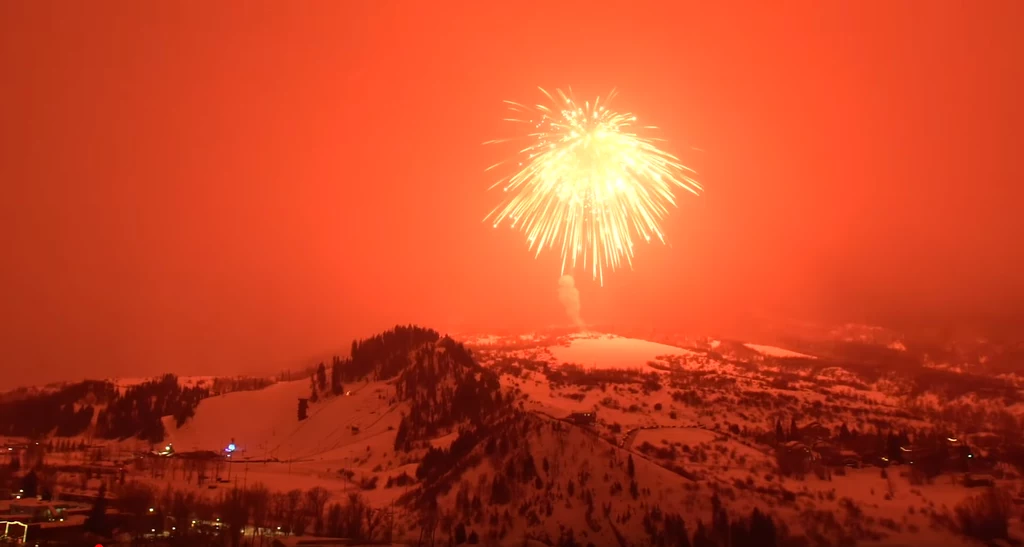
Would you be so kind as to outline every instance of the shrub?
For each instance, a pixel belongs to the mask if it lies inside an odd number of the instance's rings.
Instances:
[[[1006,493],[993,488],[986,492],[973,497],[966,500],[956,507],[956,517],[962,533],[966,536],[985,541],[990,541],[998,539],[1008,539],[1008,527],[1011,505],[1009,497]]]
[[[379,478],[377,475],[368,478],[364,477],[360,479],[360,488],[364,490],[373,490],[377,488]]]

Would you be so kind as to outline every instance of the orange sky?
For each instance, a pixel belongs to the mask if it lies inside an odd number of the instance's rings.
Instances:
[[[502,99],[535,101],[538,87],[572,87],[582,97],[619,89],[618,106],[661,128],[669,149],[697,169],[708,193],[697,200],[684,196],[665,226],[672,246],[641,246],[634,271],[612,273],[602,289],[578,275],[584,320],[641,327],[717,329],[759,314],[825,319],[938,321],[1016,315],[1024,308],[1021,144],[1024,86],[1022,2],[796,2],[783,11],[761,2],[627,2],[610,9],[596,2],[319,2],[283,3],[135,2],[5,2],[0,7],[0,225],[5,241],[0,279],[3,369],[19,374],[17,383],[92,376],[277,370],[402,321],[440,327],[535,327],[567,322],[557,297],[558,256],[533,260],[520,234],[480,223],[500,195],[485,191],[493,180],[482,171],[509,151],[480,144],[508,133]]]

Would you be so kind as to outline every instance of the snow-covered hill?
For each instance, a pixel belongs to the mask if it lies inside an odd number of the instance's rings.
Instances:
[[[330,458],[347,446],[382,434],[396,426],[400,418],[397,408],[388,404],[394,392],[387,383],[365,382],[347,387],[349,395],[327,398],[319,403],[310,405],[308,419],[298,421],[298,400],[310,397],[310,382],[304,380],[278,383],[262,390],[237,392],[205,399],[196,410],[196,415],[179,429],[168,423],[168,441],[173,443],[177,451],[221,451],[232,442],[237,446],[238,458],[258,459],[301,460]]]
[[[139,468],[133,477],[163,488],[168,484],[209,498],[229,487],[262,484],[275,492],[322,487],[335,500],[359,493],[372,507],[401,506],[413,537],[435,499],[438,522],[458,523],[506,541],[527,537],[554,542],[569,528],[584,545],[621,535],[635,545],[649,544],[650,522],[672,513],[684,519],[692,532],[697,520],[710,523],[709,501],[716,492],[731,515],[747,515],[756,507],[785,522],[792,533],[809,533],[823,542],[949,540],[936,525],[973,492],[958,485],[921,479],[908,465],[880,472],[875,442],[862,443],[864,468],[850,469],[828,458],[842,428],[884,443],[884,432],[945,430],[1011,428],[1008,400],[1021,388],[1012,382],[929,368],[888,370],[767,345],[729,341],[664,343],[607,334],[540,333],[475,338],[466,346],[419,331],[406,331],[367,342],[357,363],[338,362],[338,371],[357,366],[359,379],[346,378],[341,395],[319,391],[304,420],[298,419],[299,400],[311,398],[310,378],[206,397],[180,427],[165,417],[166,440],[178,454],[206,452],[223,455],[198,472],[209,474],[208,482],[198,482],[187,457],[158,460],[172,471]],[[783,475],[779,463],[788,450],[816,455],[802,472]],[[1020,482],[1013,473],[1000,475],[999,488],[1021,488]],[[228,461],[223,451],[231,443],[237,448]]]

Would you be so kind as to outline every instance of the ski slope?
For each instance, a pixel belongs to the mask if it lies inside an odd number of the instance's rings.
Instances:
[[[358,442],[362,447],[368,439],[384,436],[392,437],[401,417],[397,407],[388,406],[392,395],[391,385],[383,382],[365,382],[344,386],[349,395],[331,396],[309,405],[307,420],[298,421],[298,400],[310,397],[310,385],[308,379],[290,382],[280,382],[261,390],[236,392],[204,399],[196,409],[196,415],[179,429],[169,424],[167,438],[178,452],[209,450],[222,452],[232,441],[236,446],[236,458],[258,460],[267,459],[292,460],[324,459],[336,456],[341,457],[348,447]]]

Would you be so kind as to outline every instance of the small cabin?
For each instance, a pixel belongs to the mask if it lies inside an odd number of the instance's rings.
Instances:
[[[589,411],[587,412],[574,412],[569,415],[568,420],[578,425],[591,425],[596,423],[597,415],[595,411]]]
[[[817,422],[813,422],[799,428],[799,437],[806,441],[824,440],[831,438],[831,431],[826,427]]]

